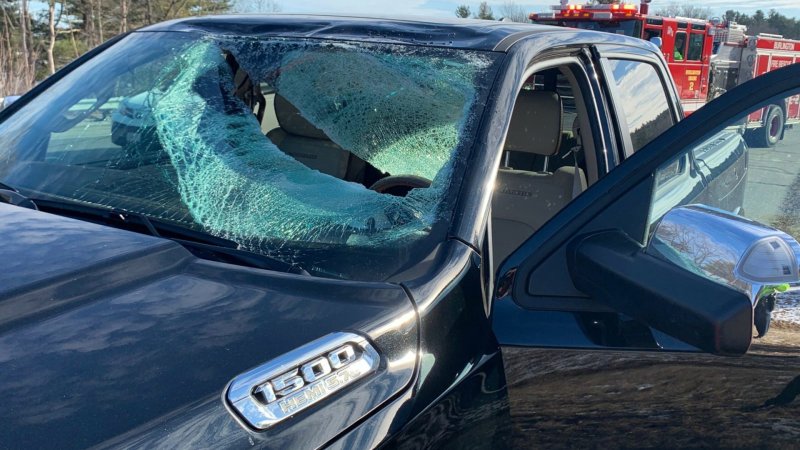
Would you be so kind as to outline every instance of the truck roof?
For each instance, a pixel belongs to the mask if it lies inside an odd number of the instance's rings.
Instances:
[[[505,51],[515,42],[527,36],[546,33],[561,33],[575,35],[587,34],[586,40],[594,42],[610,42],[650,48],[638,40],[612,34],[535,24],[470,19],[446,18],[349,16],[284,14],[252,15],[248,14],[194,17],[174,20],[145,27],[139,31],[194,31],[245,36],[274,36],[405,44],[482,50]]]

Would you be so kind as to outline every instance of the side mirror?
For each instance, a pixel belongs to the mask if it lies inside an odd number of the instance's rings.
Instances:
[[[576,237],[568,249],[570,274],[576,287],[619,312],[637,319],[654,328],[707,352],[726,355],[740,355],[746,353],[752,341],[755,307],[763,296],[775,291],[776,287],[800,281],[798,262],[800,244],[786,233],[722,211],[702,206],[695,205],[673,208],[657,224],[646,248],[619,230],[604,231]]]
[[[650,42],[657,46],[660,49],[662,46],[662,38],[657,36],[650,38]]]
[[[660,220],[653,233],[646,252],[671,262],[678,266],[747,294],[754,307],[766,292],[772,292],[776,286],[800,282],[800,243],[786,233],[743,217],[700,205],[691,205],[673,209]]]

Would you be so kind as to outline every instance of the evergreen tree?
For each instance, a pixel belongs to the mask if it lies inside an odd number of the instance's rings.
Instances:
[[[479,4],[478,13],[474,16],[479,19],[490,20],[494,20],[493,12],[491,8],[485,0]]]
[[[456,8],[455,13],[456,17],[463,18],[468,18],[471,14],[471,12],[469,6],[465,5],[460,5]]]

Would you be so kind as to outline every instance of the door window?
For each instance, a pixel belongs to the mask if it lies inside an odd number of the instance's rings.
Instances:
[[[654,66],[644,62],[628,60],[612,59],[609,63],[612,71],[611,77],[616,86],[615,100],[618,105],[618,112],[622,117],[622,123],[627,129],[627,133],[622,129],[623,135],[629,134],[631,150],[637,151],[674,124],[667,95],[667,90]]]
[[[655,37],[661,37],[661,29],[659,28],[646,28],[644,32],[644,39],[648,41]]]
[[[690,61],[699,61],[702,59],[704,39],[704,34],[700,33],[691,33],[689,40],[687,57],[686,59]]]
[[[798,95],[775,100],[767,107],[754,109],[739,119],[728,122],[722,130],[714,133],[662,165],[655,172],[655,184],[649,217],[650,231],[666,229],[672,234],[672,228],[658,227],[660,220],[674,207],[691,204],[699,204],[731,212],[784,232],[796,239],[800,239],[800,129],[791,126],[800,122],[800,118],[792,116],[790,107],[798,102]],[[735,238],[722,235],[718,237],[696,236],[687,231],[684,235],[669,235],[672,247],[680,251],[689,249],[693,257],[684,264],[697,273],[711,274],[714,280],[735,280],[739,270],[731,265],[726,249],[733,248]],[[754,321],[759,336],[764,336],[772,323],[780,327],[800,327],[800,304],[795,293],[785,291],[791,287],[787,284],[774,286],[775,294],[759,299],[754,311]]]
[[[686,50],[685,52],[686,42],[686,34],[687,33],[683,32],[676,33],[674,49],[674,53],[673,57],[674,61],[683,61],[685,58]]]
[[[798,101],[797,95],[775,101],[771,105],[751,111],[744,118],[729,122],[726,127],[661,166],[655,173],[656,184],[650,215],[650,222],[654,223],[668,211],[676,206],[692,203],[700,203],[741,215],[787,232],[800,239],[800,129],[791,126],[800,122],[800,117],[787,116],[788,107]]]

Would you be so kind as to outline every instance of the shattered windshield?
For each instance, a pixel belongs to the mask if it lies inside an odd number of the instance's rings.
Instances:
[[[471,146],[474,129],[498,62],[493,53],[439,48],[290,39],[198,35],[186,33],[135,33],[75,70],[0,124],[0,180],[34,198],[44,196],[133,213],[172,223],[237,243],[240,248],[299,265],[315,275],[352,279],[383,279],[413,263],[444,239],[444,229],[452,216],[453,184]]]

